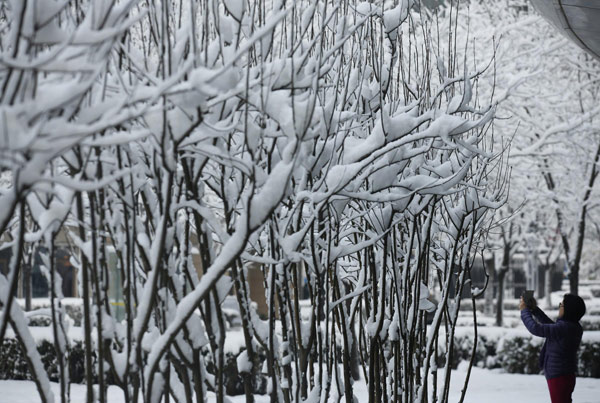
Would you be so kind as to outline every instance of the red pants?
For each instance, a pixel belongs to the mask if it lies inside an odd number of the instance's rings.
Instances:
[[[554,378],[547,379],[547,381],[552,403],[571,403],[572,401],[571,396],[575,386],[576,378],[574,374],[572,375],[566,375]]]

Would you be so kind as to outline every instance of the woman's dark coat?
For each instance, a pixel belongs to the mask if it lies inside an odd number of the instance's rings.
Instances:
[[[565,375],[575,374],[577,369],[577,353],[582,337],[583,331],[581,325],[577,322],[564,320],[559,318],[556,322],[552,321],[542,310],[536,307],[532,310],[526,308],[521,311],[521,318],[524,324],[531,334],[537,336],[546,338],[540,356],[540,368],[544,370],[545,377],[549,379]]]

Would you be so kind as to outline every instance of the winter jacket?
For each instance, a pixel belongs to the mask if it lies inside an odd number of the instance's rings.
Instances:
[[[544,370],[545,377],[549,379],[565,375],[575,374],[577,367],[577,353],[582,337],[583,331],[581,325],[577,322],[567,321],[559,318],[555,323],[539,308],[535,308],[532,310],[526,308],[521,311],[521,319],[526,327],[533,335],[546,338],[539,358],[540,368]]]

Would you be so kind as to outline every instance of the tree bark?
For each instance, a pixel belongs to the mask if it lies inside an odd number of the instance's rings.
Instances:
[[[510,253],[511,249],[510,240],[512,236],[512,224],[509,230],[509,238],[508,242],[505,241],[503,249],[503,253],[502,262],[501,266],[497,273],[498,287],[497,303],[496,312],[496,326],[503,326],[503,310],[504,288],[504,283],[505,277],[510,267]]]
[[[547,308],[551,308],[552,306],[551,298],[552,284],[552,277],[553,273],[552,266],[548,264],[545,269],[545,299]]]
[[[508,270],[503,268],[497,273],[498,287],[497,303],[496,312],[496,326],[503,326],[503,310],[504,288],[504,284],[505,276]]]
[[[32,311],[32,298],[31,275],[31,266],[29,263],[23,265],[23,296],[25,300],[25,311]]]
[[[491,285],[485,291],[484,297],[485,301],[484,311],[486,315],[491,316],[493,315],[493,285]],[[488,272],[495,276],[495,267],[491,267],[491,271],[487,266],[484,259],[484,269]],[[490,265],[494,264],[492,259],[490,263]],[[492,279],[492,284],[493,284],[494,279]]]

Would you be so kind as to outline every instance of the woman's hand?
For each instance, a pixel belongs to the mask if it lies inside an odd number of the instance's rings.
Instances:
[[[528,308],[532,310],[536,308],[537,306],[537,301],[534,299],[531,300],[531,306],[528,307],[525,302],[522,296],[520,299],[519,308],[519,310],[524,310],[522,309]]]
[[[527,308],[527,307],[523,298],[522,296],[520,299],[519,308],[519,310],[523,310],[523,309]]]

